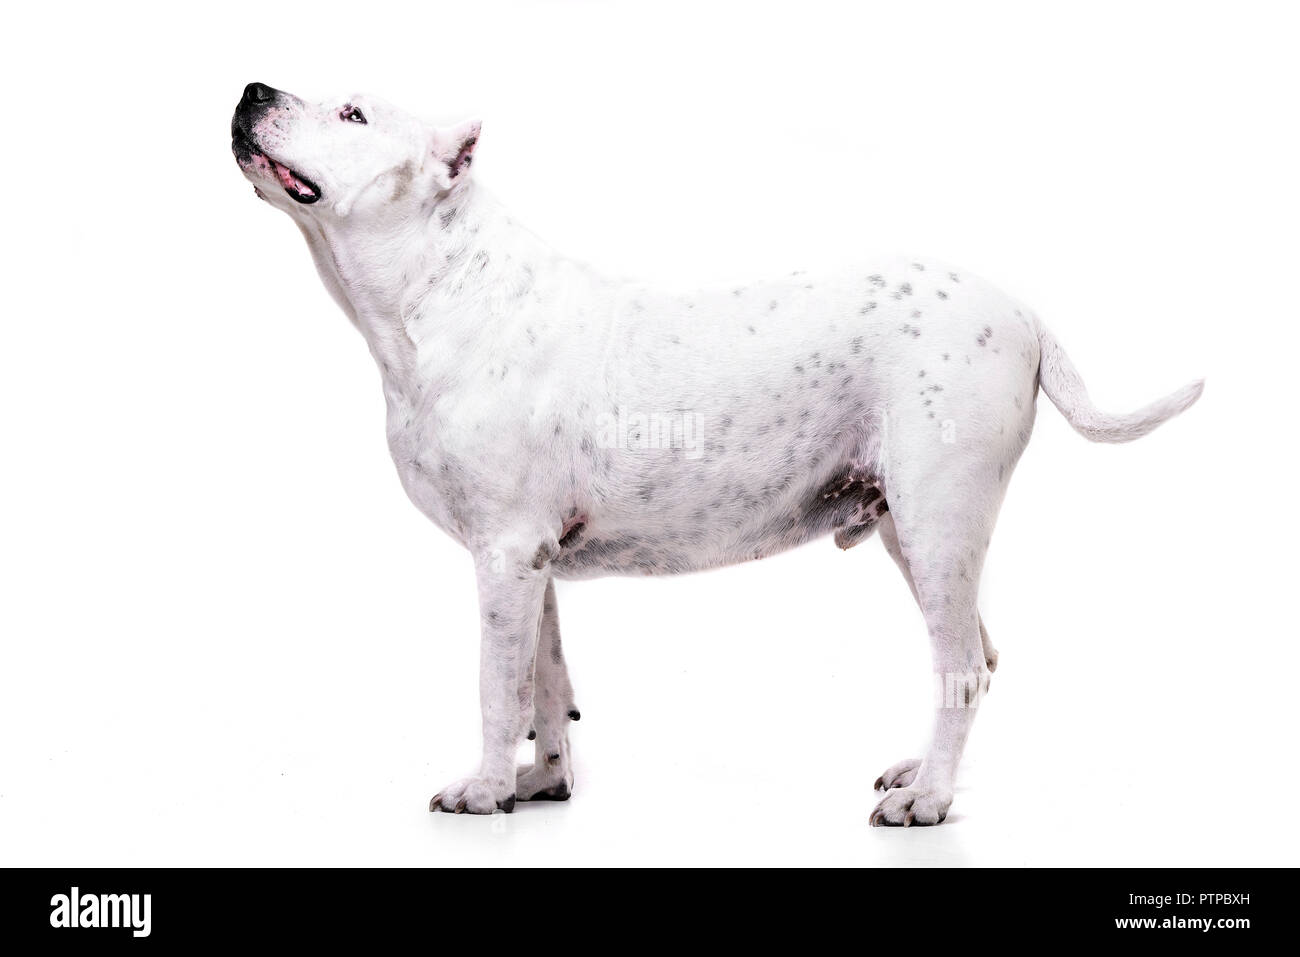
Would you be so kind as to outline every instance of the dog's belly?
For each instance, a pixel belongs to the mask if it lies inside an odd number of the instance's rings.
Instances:
[[[849,548],[869,537],[888,506],[880,481],[872,475],[856,476],[848,467],[838,469],[829,479],[810,484],[805,476],[766,510],[749,512],[738,522],[711,521],[708,512],[699,508],[692,512],[694,524],[676,522],[673,514],[648,509],[639,522],[609,520],[575,524],[561,543],[561,553],[552,563],[553,572],[560,578],[585,578],[609,575],[654,575],[690,572],[764,558],[832,533],[840,548]]]
[[[769,556],[832,533],[845,549],[868,536],[887,506],[877,467],[879,444],[878,416],[866,408],[864,401],[846,399],[804,417],[799,407],[768,410],[760,404],[736,417],[720,434],[718,424],[703,428],[695,458],[682,449],[611,450],[599,462],[590,495],[579,503],[567,525],[553,569],[561,577],[671,574],[727,565]]]

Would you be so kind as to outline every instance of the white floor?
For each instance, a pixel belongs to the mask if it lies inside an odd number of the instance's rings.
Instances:
[[[1140,584],[1125,553],[1077,589],[1045,572],[1012,604],[1010,583],[994,577],[985,611],[1003,659],[972,740],[950,818],[938,829],[867,828],[872,781],[885,766],[916,751],[924,733],[929,689],[924,636],[904,585],[875,542],[845,556],[824,544],[731,572],[665,581],[615,581],[569,585],[559,593],[583,719],[571,731],[577,762],[576,796],[566,804],[520,805],[514,815],[483,818],[427,813],[432,792],[472,765],[476,738],[473,609],[465,581],[446,581],[435,598],[449,633],[439,640],[410,625],[431,602],[409,594],[373,620],[368,578],[355,594],[321,592],[277,638],[252,625],[222,642],[195,621],[178,621],[172,637],[123,635],[114,645],[27,648],[23,698],[7,697],[0,783],[0,846],[4,865],[409,864],[604,864],[1117,865],[1287,864],[1296,860],[1291,750],[1276,751],[1289,711],[1269,702],[1285,675],[1261,675],[1249,643],[1236,659],[1209,654],[1196,608],[1153,596],[1144,619],[1113,620]],[[1168,559],[1194,575],[1199,559],[1174,547]],[[231,582],[232,614],[208,608],[228,624],[238,620],[238,582]],[[1120,590],[1109,602],[1087,597],[1096,589]],[[1186,649],[1166,668],[1159,660],[1181,644]],[[1034,548],[1033,534],[1006,549]],[[1192,579],[1189,595],[1211,587]]]

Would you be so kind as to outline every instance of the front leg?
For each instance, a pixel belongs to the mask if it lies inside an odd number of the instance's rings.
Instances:
[[[532,713],[535,754],[534,764],[519,769],[516,788],[517,799],[521,801],[538,800],[563,801],[571,797],[573,781],[568,738],[568,723],[581,717],[575,705],[563,654],[554,585],[549,581],[546,587],[539,636],[535,657],[535,687]]]
[[[489,814],[498,809],[511,812],[515,803],[515,755],[525,728],[520,698],[530,695],[529,676],[538,635],[543,596],[548,578],[545,568],[548,549],[534,543],[532,548],[497,544],[476,554],[477,577],[481,622],[480,691],[483,740],[482,762],[478,773],[441,790],[430,802],[430,810]]]

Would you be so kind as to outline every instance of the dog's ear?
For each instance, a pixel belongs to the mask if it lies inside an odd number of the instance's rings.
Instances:
[[[475,148],[480,135],[481,121],[470,120],[449,128],[438,128],[433,131],[431,148],[434,160],[440,166],[435,173],[435,180],[440,190],[448,190],[466,181],[473,161]]]

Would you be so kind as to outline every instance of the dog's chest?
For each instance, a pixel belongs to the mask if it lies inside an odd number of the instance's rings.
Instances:
[[[448,403],[433,399],[419,406],[389,397],[388,444],[401,481],[410,499],[429,519],[461,543],[467,545],[476,530],[478,516],[474,503],[492,499],[494,487],[514,471],[504,450],[516,448],[521,439],[513,434],[512,423],[497,409],[484,402]]]
[[[468,533],[467,517],[457,503],[465,501],[462,477],[453,467],[454,460],[438,444],[428,440],[425,429],[412,414],[390,402],[389,413],[388,442],[391,455],[404,489],[415,506],[445,532],[463,543]]]

